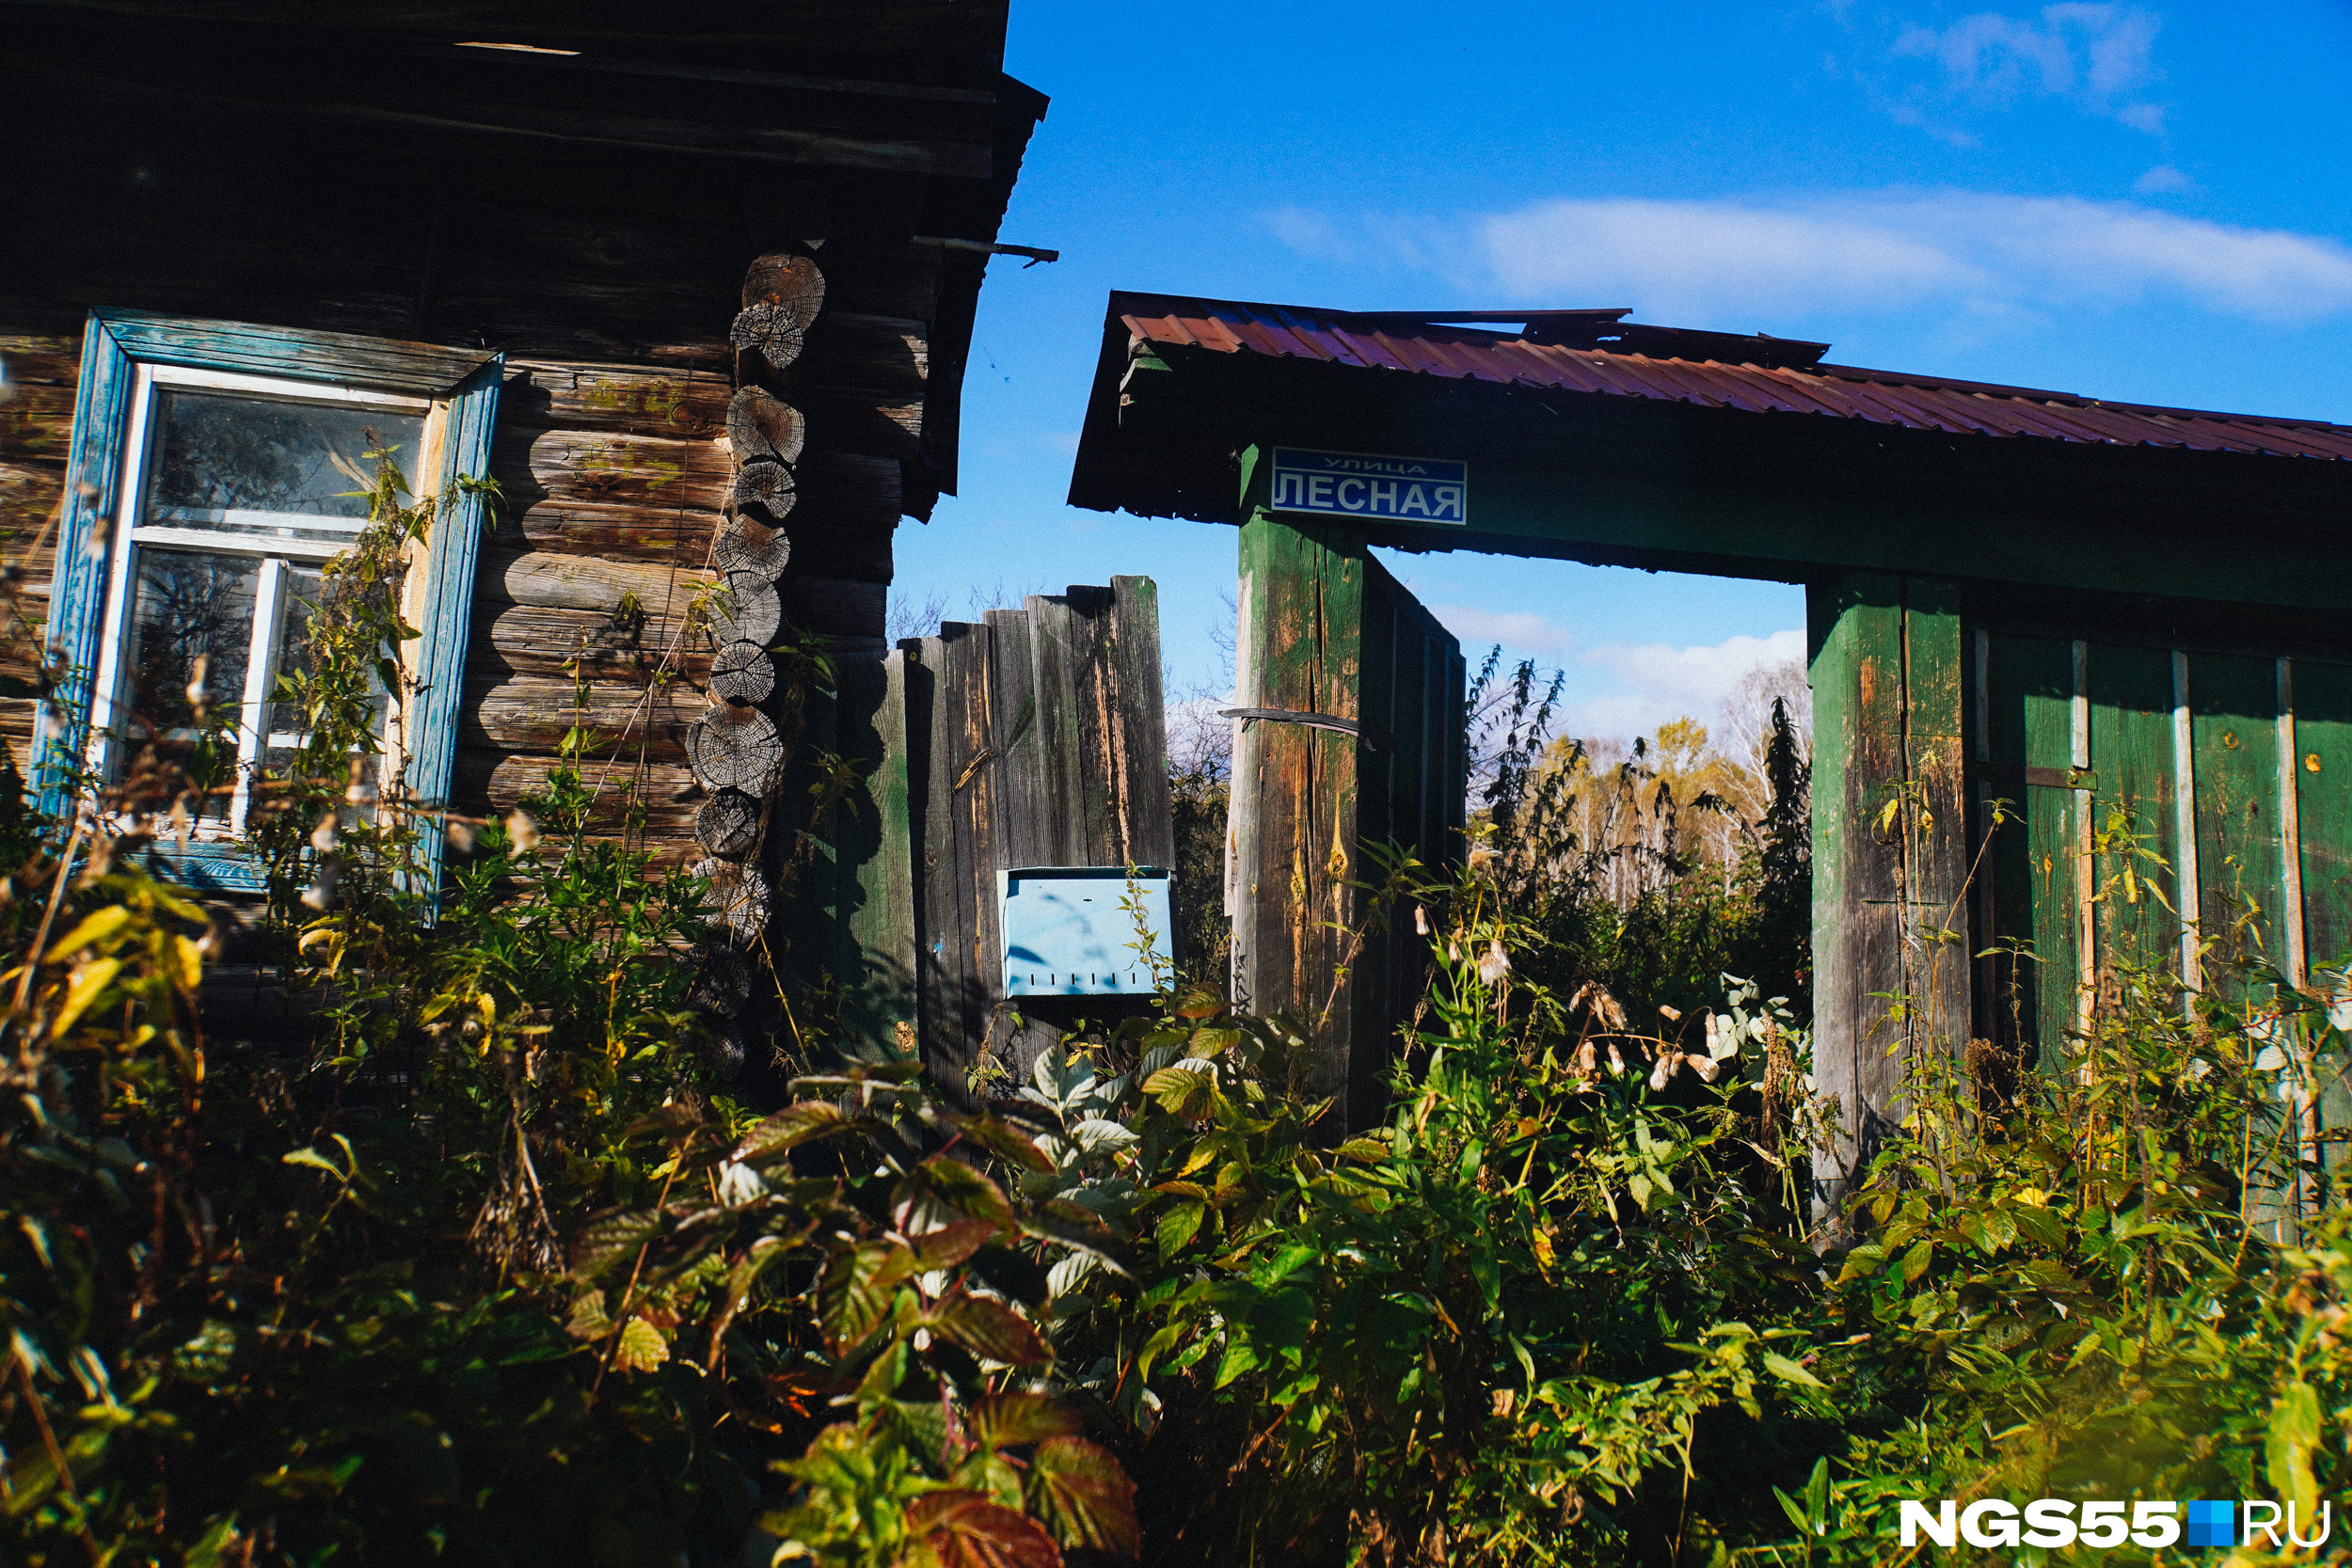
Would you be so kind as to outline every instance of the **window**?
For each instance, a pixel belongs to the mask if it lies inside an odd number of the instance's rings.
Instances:
[[[388,449],[419,495],[451,494],[457,477],[485,475],[501,365],[497,356],[336,335],[98,311],[87,327],[48,643],[67,670],[40,728],[38,784],[43,809],[62,814],[76,767],[111,781],[149,736],[191,737],[199,697],[230,726],[236,763],[231,787],[205,802],[186,845],[163,847],[175,874],[200,886],[256,889],[262,877],[236,845],[246,827],[255,777],[302,739],[292,713],[271,701],[279,674],[302,669],[323,568],[365,528],[369,452]],[[444,800],[450,782],[473,567],[483,520],[479,498],[462,494],[439,517],[403,590],[403,617],[423,633],[405,652],[399,688],[379,699],[381,765],[422,802]]]

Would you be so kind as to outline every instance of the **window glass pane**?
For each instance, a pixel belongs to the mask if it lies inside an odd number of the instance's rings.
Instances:
[[[140,552],[130,631],[123,733],[135,748],[141,740],[163,736],[191,738],[196,713],[187,694],[199,655],[207,656],[206,687],[209,718],[234,721],[245,694],[253,621],[263,562],[247,557],[143,548]],[[229,801],[222,797],[208,803],[205,816],[226,815]]]
[[[167,388],[157,392],[144,522],[309,538],[342,539],[364,524],[368,511],[358,483],[335,459],[363,476],[373,473],[367,452],[386,447],[413,485],[425,417],[389,410],[303,404],[242,394]],[[287,514],[343,522],[294,526]]]
[[[310,629],[325,586],[319,569],[290,562],[284,567],[276,671],[280,675],[308,674],[315,666]],[[300,705],[272,702],[267,705],[267,748],[262,755],[265,768],[281,773],[291,763],[293,751],[307,732]],[[368,689],[376,694],[371,704],[371,727],[380,737],[384,729],[389,705],[380,682],[371,672]]]

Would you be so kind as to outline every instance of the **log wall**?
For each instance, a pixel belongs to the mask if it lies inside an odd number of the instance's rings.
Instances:
[[[916,233],[993,238],[1025,135],[1043,105],[983,57],[912,56],[888,85],[749,76],[721,88],[664,60],[622,80],[529,56],[388,47],[380,62],[339,36],[332,90],[299,65],[314,43],[278,23],[246,37],[86,14],[25,26],[12,43],[11,81],[27,95],[0,135],[0,524],[14,568],[12,616],[36,635],[11,639],[0,673],[31,682],[52,565],[41,534],[62,490],[85,311],[103,305],[504,350],[507,362],[492,465],[507,504],[483,552],[472,613],[453,808],[499,816],[543,782],[576,718],[597,733],[593,773],[641,790],[644,843],[668,863],[701,859],[692,821],[709,792],[689,767],[694,722],[710,707],[713,639],[701,626],[738,470],[727,414],[741,377],[731,334],[749,263],[782,247],[815,261],[825,293],[793,363],[771,384],[801,417],[781,613],[845,657],[880,657],[895,529],[954,483],[930,407],[938,366],[959,376],[977,282]],[[402,118],[420,83],[455,84],[484,106],[470,133]],[[32,705],[0,696],[0,735],[24,763]],[[102,52],[111,70],[95,85],[72,73]],[[848,7],[832,32],[847,39],[859,25]],[[89,92],[106,95],[108,114],[84,112]]]

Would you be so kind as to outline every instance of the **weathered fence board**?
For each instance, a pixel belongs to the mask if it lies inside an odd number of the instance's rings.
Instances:
[[[1064,594],[1030,596],[1021,610],[989,610],[978,625],[945,624],[937,636],[903,641],[905,736],[919,1036],[931,1074],[954,1093],[1002,1091],[1001,1073],[1025,1074],[1035,1053],[1081,1014],[1097,1019],[1130,1005],[1105,997],[1031,998],[1016,1010],[1006,1000],[997,872],[1037,865],[1168,867],[1175,853],[1167,782],[1154,584],[1145,578],[1117,578],[1109,588],[1073,588]]]

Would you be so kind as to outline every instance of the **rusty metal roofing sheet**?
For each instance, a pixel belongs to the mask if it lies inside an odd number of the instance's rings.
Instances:
[[[1365,314],[1164,295],[1116,294],[1112,308],[1139,342],[1335,363],[1353,367],[1771,413],[1836,418],[1959,434],[2352,461],[2352,425],[2103,402],[2069,393],[1827,364],[1771,367],[1537,342],[1498,327],[1434,325],[1393,313]],[[1517,321],[1503,312],[1470,312],[1464,319]],[[1623,312],[1537,312],[1534,315],[1613,317]],[[1720,334],[1692,334],[1692,341],[1730,341]]]

